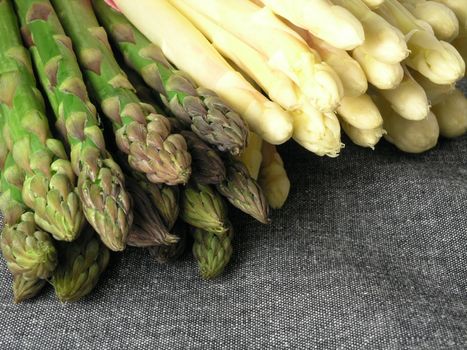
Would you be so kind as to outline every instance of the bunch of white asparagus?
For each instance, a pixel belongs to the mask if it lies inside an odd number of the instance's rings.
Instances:
[[[284,167],[272,145],[282,144],[291,138],[316,155],[336,157],[342,148],[341,128],[356,145],[373,148],[383,136],[401,150],[413,153],[426,151],[437,144],[439,136],[456,137],[467,133],[467,99],[454,85],[465,76],[465,60],[467,53],[467,0],[167,0],[113,0],[121,12],[151,41],[162,48],[165,55],[174,65],[188,73],[198,84],[214,91],[244,117],[252,131],[248,148],[241,158],[261,183],[260,164],[274,174]],[[287,195],[289,184],[282,184],[284,189],[272,197],[273,206],[279,207]],[[264,152],[275,155],[263,157]]]

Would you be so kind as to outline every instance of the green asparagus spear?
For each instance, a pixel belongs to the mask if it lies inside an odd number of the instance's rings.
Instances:
[[[195,241],[193,247],[193,253],[198,263],[201,276],[205,279],[212,279],[218,277],[223,272],[225,267],[228,263],[232,255],[231,233],[232,233],[231,229],[224,235],[219,236],[213,233],[201,230],[202,229],[195,229],[193,233]]]
[[[0,246],[10,272],[14,275],[23,275],[23,278],[28,280],[39,279],[45,279],[51,276],[57,265],[57,253],[52,239],[48,233],[37,230],[33,213],[27,209],[22,201],[21,190],[24,180],[24,172],[16,166],[11,155],[8,155],[6,160],[4,169],[1,173],[0,186],[0,209],[3,214],[5,222],[0,241]]]
[[[44,288],[46,284],[46,280],[38,279],[34,279],[30,280],[26,279],[21,275],[14,276],[13,289],[14,302],[17,304],[29,299],[33,298]]]
[[[227,159],[227,179],[219,185],[217,187],[220,193],[227,198],[230,203],[239,209],[248,214],[262,223],[266,224],[270,222],[269,215],[269,205],[265,196],[261,188],[256,181],[250,176],[248,171],[245,166],[241,162],[234,159]]]
[[[142,103],[134,93],[134,89],[113,56],[105,30],[98,23],[94,15],[90,0],[72,0],[66,1],[52,0],[54,7],[68,35],[72,38],[75,50],[88,82],[90,89],[106,117],[110,119],[113,125],[118,148],[128,155],[128,162],[135,170],[145,173],[150,181],[157,183],[178,184],[187,182],[191,172],[191,157],[187,151],[186,141],[180,134],[172,134],[169,121],[164,116],[157,114],[151,106]]]
[[[15,15],[9,1],[1,0],[0,8],[0,108],[6,121],[3,134],[16,164],[25,174],[22,195],[23,202],[35,212],[34,218],[37,225],[46,231],[51,233],[56,239],[71,241],[77,237],[83,224],[84,219],[80,202],[75,192],[75,176],[63,146],[60,141],[52,139],[45,113],[45,106],[39,91],[35,88],[35,82],[30,61],[27,50],[22,46]]]
[[[164,56],[161,49],[153,44],[128,21],[124,16],[107,5],[104,0],[93,0],[94,8],[99,19],[124,57],[127,64],[139,73],[148,85],[160,94],[162,100],[177,118],[192,129],[201,139],[215,146],[222,151],[228,151],[235,155],[240,153],[244,149],[248,134],[246,125],[242,118],[230,108],[213,92],[203,88],[197,87],[193,80],[183,72],[174,69]]]
[[[95,232],[88,226],[76,241],[69,243],[61,242],[58,248],[59,254],[59,264],[52,277],[51,282],[55,289],[56,294],[61,302],[75,302],[87,295],[94,289],[101,275],[108,265],[110,254],[106,246],[102,244]]]
[[[144,190],[150,201],[152,206],[156,208],[166,228],[170,231],[178,217],[179,211],[179,186],[171,186],[164,184],[156,184],[149,181],[146,176],[133,170],[121,152],[117,152],[117,160],[124,171],[128,180],[128,181],[132,180],[137,182],[140,188]]]
[[[181,220],[177,220],[177,221],[172,229],[172,234],[178,237],[178,242],[174,244],[168,245],[161,245],[150,247],[148,249],[150,254],[158,263],[163,264],[175,261],[184,254],[187,244],[187,233],[188,225]]]
[[[192,178],[197,182],[204,184],[213,184],[213,185],[221,183],[226,177],[226,170],[223,162],[219,155],[207,144],[194,133],[190,131],[181,131],[181,133],[185,138],[187,142],[188,148],[192,156]]]
[[[184,221],[190,225],[219,235],[224,235],[228,228],[227,221],[227,208],[221,196],[211,186],[198,183],[191,181],[183,191],[181,201],[180,216]]]
[[[71,160],[74,172],[78,177],[78,193],[83,204],[84,213],[88,221],[99,234],[103,242],[112,250],[119,251],[124,249],[129,228],[132,222],[132,214],[130,208],[130,199],[125,190],[123,173],[107,151],[102,131],[99,126],[95,108],[90,102],[77,60],[72,49],[71,40],[66,36],[53,8],[48,0],[14,0],[22,27],[23,36],[30,49],[39,79],[47,95],[57,119],[58,128],[71,147]]]
[[[128,190],[134,200],[134,205],[135,221],[130,231],[128,238],[128,245],[138,247],[148,247],[158,245],[169,245],[174,244],[178,241],[178,237],[171,234],[165,226],[157,210],[153,207],[149,196],[145,190],[141,188],[137,181],[131,178],[127,178]]]
[[[24,172],[15,165],[12,158],[8,153],[6,143],[0,141],[0,154],[4,155],[0,172],[0,211],[2,215],[2,222],[0,226],[0,247],[10,270],[15,276],[15,282],[12,286],[16,302],[20,302],[36,294],[40,290],[39,286],[44,284],[39,283],[40,277],[45,278],[49,277],[56,266],[57,260],[56,251],[51,238],[49,235],[36,229],[33,213],[28,210],[22,201],[21,188],[24,181]],[[0,112],[0,132],[5,124],[3,116]],[[24,283],[16,284],[17,278]],[[33,288],[30,281],[36,281]]]

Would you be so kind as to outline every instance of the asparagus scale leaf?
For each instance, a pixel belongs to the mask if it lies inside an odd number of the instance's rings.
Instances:
[[[213,91],[197,86],[193,80],[186,74],[174,68],[167,60],[159,47],[153,44],[126,19],[123,15],[107,5],[104,0],[93,0],[94,9],[101,22],[124,57],[128,65],[138,72],[149,86],[158,92],[163,102],[179,120],[192,129],[200,138],[216,147],[222,151],[227,151],[235,155],[242,152],[246,144],[248,133],[246,124],[241,117],[222,101]]]
[[[99,126],[96,110],[90,101],[77,60],[72,48],[71,39],[65,33],[52,6],[48,0],[15,1],[22,28],[23,36],[30,49],[36,69],[39,74],[39,79],[47,94],[57,120],[58,128],[71,147],[71,160],[74,172],[78,177],[78,193],[83,204],[84,213],[88,221],[99,234],[103,242],[112,250],[119,251],[124,249],[129,228],[132,222],[132,215],[129,197],[125,190],[123,173],[106,149],[103,133]]]
[[[141,102],[136,95],[133,87],[113,56],[105,31],[98,23],[89,0],[75,0],[65,1],[53,0],[52,3],[65,30],[73,41],[74,47],[91,91],[106,117],[110,119],[113,125],[117,145],[121,151],[128,155],[128,162],[133,169],[146,174],[149,180],[156,183],[178,184],[187,182],[191,172],[191,157],[187,150],[186,142],[180,134],[173,134],[168,119],[162,115],[156,113],[153,107]]]
[[[36,224],[44,230],[51,233],[55,239],[71,241],[77,237],[81,229],[84,219],[80,202],[75,190],[75,176],[62,143],[52,138],[45,113],[45,107],[40,92],[35,88],[36,84],[27,50],[22,45],[13,9],[8,1],[2,0],[0,4],[0,104],[1,112],[6,121],[3,134],[14,161],[25,174],[22,195],[23,202],[35,212],[34,217]]]

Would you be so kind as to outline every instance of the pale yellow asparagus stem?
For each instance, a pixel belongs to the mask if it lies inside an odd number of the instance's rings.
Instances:
[[[399,86],[393,89],[387,90],[380,90],[380,94],[391,104],[392,109],[402,117],[409,120],[422,120],[426,118],[430,110],[430,107],[427,95],[424,89],[414,79],[406,69],[404,78]]]
[[[367,91],[368,83],[365,73],[358,62],[350,56],[350,55],[347,51],[333,47],[324,41],[316,37],[314,37],[308,32],[302,32],[307,43],[319,53],[325,63],[326,62],[337,73],[343,84],[344,90],[344,96],[355,97],[362,95]]]
[[[347,50],[350,50],[362,44],[365,38],[363,29],[361,23],[348,11],[344,7],[336,6],[330,1],[326,0],[296,0],[292,1],[288,0],[260,0],[255,3],[261,2],[266,5],[279,15],[285,18],[296,25],[307,30],[316,36],[336,47]]]
[[[362,147],[374,149],[376,145],[380,140],[383,136],[385,132],[382,125],[376,128],[372,129],[361,129],[357,128],[350,124],[346,122],[341,118],[340,120],[342,128],[347,136],[350,138],[353,143],[357,145]]]
[[[427,78],[418,72],[411,70],[410,73],[417,82],[424,90],[426,94],[431,105],[435,105],[442,101],[445,96],[455,90],[455,84],[448,84],[444,85],[436,84],[432,82]]]
[[[398,29],[393,26],[380,16],[372,11],[362,0],[332,0],[337,4],[344,7],[360,20],[363,26],[365,34],[365,41],[360,47],[377,60],[385,63],[394,64],[398,63],[405,59],[409,53],[403,33]]]
[[[422,153],[436,146],[439,136],[439,126],[435,115],[431,111],[426,118],[420,121],[415,121],[406,119],[397,114],[383,98],[379,97],[374,97],[376,103],[379,107],[384,120],[384,129],[388,132],[384,136],[386,140],[393,144],[402,151],[410,153]]]
[[[438,39],[450,42],[456,38],[459,34],[459,22],[454,12],[450,8],[443,4],[434,1],[418,0],[401,0],[400,2],[418,19],[425,21],[430,25]]]
[[[325,112],[334,111],[343,95],[342,82],[332,68],[321,60],[320,56],[313,50],[308,47],[301,37],[275,16],[269,9],[260,7],[246,0],[205,0],[201,2],[197,0],[168,0],[187,16],[191,16],[191,11],[197,11],[210,19],[225,30],[233,34],[265,56],[269,65],[273,68],[282,72],[286,75],[299,87],[303,94],[315,108]]]
[[[247,146],[242,154],[238,158],[247,168],[251,177],[257,181],[258,177],[262,160],[262,155],[261,148],[262,150],[263,141],[258,135],[251,131],[249,134]]]
[[[404,74],[402,66],[400,63],[390,64],[379,61],[367,53],[362,47],[357,47],[353,52],[353,58],[358,61],[365,73],[369,82],[379,89],[391,89],[397,87],[403,79]]]
[[[443,4],[450,8],[456,15],[459,21],[459,32],[460,36],[467,37],[467,10],[466,1],[464,0],[433,0],[435,1]]]
[[[353,126],[360,129],[375,129],[382,126],[383,120],[377,107],[371,98],[366,94],[356,97],[344,97],[339,108],[337,110],[338,114],[344,121]]]
[[[465,75],[465,63],[456,49],[450,44],[444,41],[440,41],[431,33],[418,24],[416,18],[401,4],[395,0],[386,0],[376,11],[381,15],[389,22],[400,29],[406,36],[408,47],[411,52],[409,56],[405,61],[408,66],[418,71],[435,83],[440,84],[449,84],[453,83]]]
[[[180,69],[188,73],[199,85],[214,91],[222,98],[248,122],[250,128],[264,139],[274,144],[279,144],[285,142],[292,136],[293,128],[291,116],[276,103],[269,100],[252,86],[237,72],[229,65],[201,33],[166,0],[140,0],[136,2],[131,0],[116,0],[115,2],[124,15],[150,40],[162,49],[166,57]]]
[[[219,52],[227,59],[228,59],[244,73],[254,80],[269,97],[273,101],[277,102],[284,108],[288,110],[296,108],[298,104],[297,88],[293,81],[285,75],[282,71],[276,70],[268,65],[267,58],[258,51],[218,25],[209,18],[198,12],[193,10],[182,1],[175,0],[171,0],[176,6],[206,37]]]
[[[461,136],[467,133],[467,100],[462,92],[456,89],[450,93],[445,95],[441,102],[433,106],[432,110],[436,115],[440,129],[440,134],[445,137],[452,138]]]
[[[286,201],[289,194],[291,185],[281,157],[275,146],[267,143],[263,143],[262,150],[262,154],[263,162],[262,160],[259,179],[259,183],[266,197],[271,208],[278,209],[282,207]]]
[[[363,1],[369,8],[374,9],[378,8],[384,1],[385,0],[363,0]]]

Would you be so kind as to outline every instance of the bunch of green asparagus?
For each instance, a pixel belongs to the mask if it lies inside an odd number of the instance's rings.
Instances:
[[[252,173],[243,159],[251,135],[244,120],[213,91],[200,87],[185,73],[171,65],[158,47],[152,44],[119,13],[110,9],[103,1],[92,1],[0,0],[0,209],[4,222],[1,237],[1,249],[9,270],[14,275],[13,290],[15,303],[34,298],[49,282],[62,302],[77,301],[91,292],[108,265],[111,251],[119,252],[130,246],[145,249],[159,263],[171,262],[181,256],[190,244],[201,275],[205,279],[215,278],[222,273],[232,254],[233,226],[228,216],[228,203],[263,223],[269,223],[269,199],[274,207],[281,207],[287,196],[289,183],[281,159],[274,146],[264,144],[265,161]],[[281,195],[277,194],[277,181],[282,183]]]

